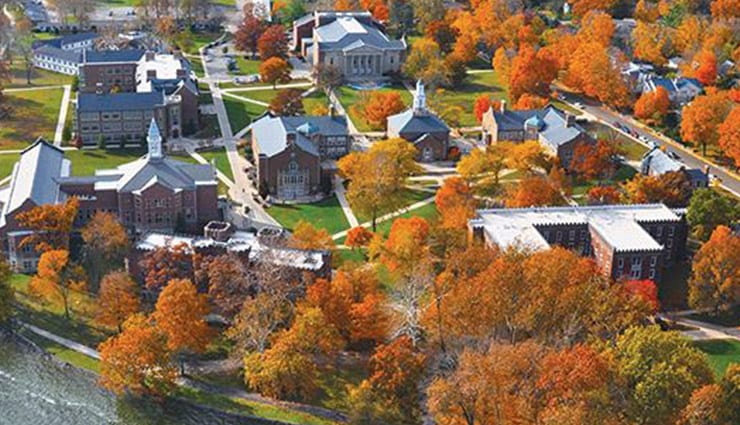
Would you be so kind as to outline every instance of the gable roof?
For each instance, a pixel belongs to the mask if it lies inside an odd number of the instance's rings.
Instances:
[[[320,134],[324,136],[345,136],[349,134],[345,116],[302,116],[290,117],[274,116],[268,113],[252,123],[250,127],[253,139],[257,144],[260,154],[271,157],[285,150],[287,146],[287,134],[295,134],[295,142],[298,147],[310,154],[318,156],[319,152],[313,142],[307,137],[307,133],[314,134]]]
[[[388,133],[394,135],[401,135],[405,133],[410,133],[414,134],[423,133],[434,133],[449,132],[450,130],[446,123],[434,114],[428,112],[420,114],[416,112],[411,108],[403,112],[388,117],[387,122]]]
[[[50,57],[58,59],[67,62],[71,62],[77,64],[81,63],[82,57],[82,53],[78,51],[72,50],[65,50],[48,44],[44,44],[34,49],[34,55],[38,56],[41,55]]]
[[[123,50],[92,50],[86,51],[83,60],[86,63],[110,63],[133,62],[138,62],[145,53],[145,51],[141,49],[125,49]]]
[[[156,91],[150,92],[140,92],[106,93],[102,94],[92,93],[81,93],[78,95],[77,110],[81,112],[93,112],[116,111],[131,110],[150,109],[158,105],[163,105],[165,102],[164,93]]]
[[[375,26],[366,24],[360,21],[353,16],[339,16],[330,23],[318,27],[314,29],[314,33],[319,44],[322,50],[350,50],[365,46],[385,50],[405,50],[406,46],[405,41],[390,39],[385,33]]]
[[[64,158],[64,152],[43,139],[39,138],[30,146],[21,152],[19,160],[15,163],[11,178],[7,203],[3,207],[3,223],[5,216],[22,206],[28,199],[36,205],[55,203],[58,196],[58,179],[69,175],[70,161]]]
[[[198,185],[211,184],[216,184],[214,169],[210,164],[191,164],[165,157],[157,160],[150,160],[147,155],[133,162],[124,164],[113,170],[102,170],[95,173],[102,176],[116,174],[121,177],[115,181],[115,189],[120,192],[138,192],[152,185],[152,180],[172,190],[193,189]]]
[[[520,131],[525,129],[528,124],[537,127],[539,141],[549,146],[554,149],[575,139],[586,131],[579,125],[574,123],[568,124],[568,115],[550,104],[543,109],[525,110],[518,111],[514,110],[494,111],[491,107],[487,113],[492,113],[500,131]]]

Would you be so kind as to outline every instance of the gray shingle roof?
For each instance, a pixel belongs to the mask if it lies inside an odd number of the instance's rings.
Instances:
[[[152,92],[137,92],[115,93],[98,94],[94,93],[80,93],[78,97],[77,106],[78,111],[83,112],[95,112],[114,111],[133,110],[150,109],[165,102],[163,93],[156,91]]]
[[[392,40],[378,28],[374,26],[365,24],[353,17],[343,16],[327,24],[319,27],[314,30],[321,49],[325,51],[332,50],[350,50],[364,46],[368,46],[383,50],[393,49],[394,50],[405,50],[406,46],[404,42],[400,40]]]
[[[448,133],[450,130],[446,123],[435,115],[430,113],[414,114],[414,110],[410,108],[405,111],[395,115],[389,116],[387,121],[388,133],[391,135],[402,135],[405,133],[415,134],[422,133]]]
[[[296,145],[308,153],[318,156],[319,152],[312,142],[299,129],[309,128],[316,133],[326,136],[348,136],[346,117],[318,116],[278,117],[268,114],[250,124],[252,135],[258,146],[259,153],[271,157],[285,150],[287,143],[286,139],[288,133],[296,133]]]
[[[145,51],[140,49],[126,49],[124,50],[98,50],[100,51],[91,50],[87,51],[84,59],[86,63],[105,63],[128,62],[138,62],[145,53]]]
[[[98,173],[99,177],[113,175],[117,181],[116,189],[120,192],[133,192],[145,189],[154,182],[161,184],[173,190],[180,189],[194,189],[197,185],[206,184],[216,184],[214,169],[210,164],[191,164],[168,158],[156,159],[150,159],[147,155],[143,157],[133,162],[122,165],[115,170],[102,170]]]
[[[654,148],[643,156],[641,164],[641,171],[645,174],[660,175],[668,172],[680,170],[683,166],[681,163],[671,158],[659,148]]]
[[[63,61],[75,63],[79,64],[82,59],[82,53],[78,51],[69,50],[65,50],[51,45],[45,44],[34,49],[34,55],[41,55],[50,57],[58,59]]]
[[[504,112],[496,111],[493,113],[499,130],[508,131],[523,130],[527,124],[534,125],[538,128],[539,140],[554,149],[574,139],[586,131],[577,124],[568,125],[566,114],[553,106],[550,105],[542,109],[528,110],[505,110]]]

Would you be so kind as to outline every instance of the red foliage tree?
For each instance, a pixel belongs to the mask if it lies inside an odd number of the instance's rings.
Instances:
[[[288,42],[284,27],[281,25],[273,25],[266,28],[258,40],[257,47],[260,57],[263,61],[273,57],[287,58]]]
[[[659,305],[657,287],[652,280],[630,280],[624,283],[625,290],[632,296],[636,297],[648,304],[653,312],[657,312]]]

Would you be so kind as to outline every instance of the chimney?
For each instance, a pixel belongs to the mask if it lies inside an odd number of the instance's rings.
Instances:
[[[155,59],[155,52],[147,50],[145,54],[145,59],[147,62],[152,61]]]
[[[506,107],[506,101],[502,99],[500,102],[500,113],[505,113]]]

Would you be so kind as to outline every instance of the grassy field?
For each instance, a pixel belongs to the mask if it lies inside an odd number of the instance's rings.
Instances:
[[[217,39],[221,36],[221,33],[215,32],[194,32],[192,38],[193,44],[190,48],[186,50],[186,53],[191,54],[198,54],[201,47]],[[127,1],[135,1],[133,0],[124,0]]]
[[[230,164],[228,160],[227,154],[224,148],[218,148],[213,150],[197,152],[203,157],[210,162],[215,161],[216,168],[233,181],[234,179],[232,171]]]
[[[32,341],[41,348],[59,359],[76,367],[85,369],[96,373],[100,373],[100,361],[65,347],[59,344],[38,335],[24,328],[21,332],[21,334]]]
[[[307,221],[317,228],[321,228],[326,229],[331,235],[349,228],[349,224],[336,197],[332,196],[316,203],[308,204],[278,205],[274,205],[268,208],[267,212],[283,226],[290,230],[294,229],[297,223],[301,220]]]
[[[420,217],[429,220],[433,220],[439,217],[435,204],[432,202],[421,207],[407,212],[396,217],[392,220],[387,220],[378,224],[377,227],[377,233],[381,234],[383,237],[387,237],[390,232],[394,220],[398,218],[403,218]]]
[[[404,192],[402,205],[405,207],[428,198],[435,195],[429,192],[410,189],[405,189]],[[357,218],[360,223],[364,223],[369,221],[373,218],[368,215],[358,213],[357,211],[354,211]],[[378,213],[378,218],[393,211],[388,210],[386,211],[382,211]]]
[[[188,59],[192,65],[192,69],[198,78],[202,78],[205,76],[204,67],[200,57],[198,56],[189,56]]]
[[[612,141],[617,144],[625,157],[631,161],[640,161],[645,153],[647,153],[648,148],[621,133],[602,123],[596,122],[589,122],[583,125],[586,130],[600,139]]]
[[[55,85],[62,85],[71,84],[73,80],[72,76],[52,72],[40,69],[34,68],[31,73],[31,84],[28,85],[25,66],[21,60],[15,60],[11,66],[11,81],[4,87],[8,89],[15,88],[22,88],[38,86]]]
[[[476,99],[481,95],[487,94],[494,99],[499,99],[508,100],[508,88],[504,83],[500,82],[496,73],[492,71],[491,72],[477,73],[469,74],[465,83],[459,87],[454,89],[441,91],[437,93],[427,93],[430,98],[430,103],[442,105],[447,107],[454,106],[461,108],[462,112],[460,116],[460,125],[464,127],[474,126],[478,125],[474,114],[473,107]]]
[[[6,119],[0,120],[0,149],[23,149],[39,137],[43,137],[49,141],[53,141],[57,123],[63,95],[63,88],[13,92],[5,93],[7,102],[12,108],[11,116]]]
[[[18,154],[0,154],[0,179],[7,177],[11,174],[15,163],[18,160],[19,156]]]
[[[122,164],[133,161],[145,154],[145,149],[136,149],[128,148],[126,149],[115,149],[101,150],[97,149],[91,150],[74,150],[66,151],[65,155],[72,163],[72,174],[80,176],[94,175],[96,170],[115,168]]]
[[[224,96],[223,99],[227,112],[228,117],[232,128],[233,133],[236,133],[250,124],[252,120],[263,113],[266,108],[262,106],[247,102],[237,100],[228,96]]]
[[[718,378],[724,375],[725,371],[730,364],[735,363],[740,363],[740,341],[732,339],[714,339],[716,340],[695,341],[694,345],[708,355],[710,365]]]
[[[238,69],[237,73],[240,75],[250,75],[259,73],[259,66],[262,62],[259,60],[248,59],[241,55],[237,55],[236,60]]]
[[[328,98],[324,92],[320,90],[316,90],[309,95],[303,98],[303,103],[304,109],[307,114],[311,114],[311,111],[319,105],[328,106],[329,102]],[[238,93],[238,96],[266,103],[270,103],[276,96],[279,90],[267,89],[262,90],[257,90]]]
[[[350,118],[359,131],[365,132],[374,130],[365,119],[364,112],[357,107],[352,108],[360,102],[363,91],[370,94],[371,90],[365,91],[357,90],[347,86],[341,86],[336,91],[337,97],[347,112]],[[406,106],[410,106],[412,102],[412,95],[404,86],[397,86],[387,87],[377,90],[383,92],[398,92]]]

